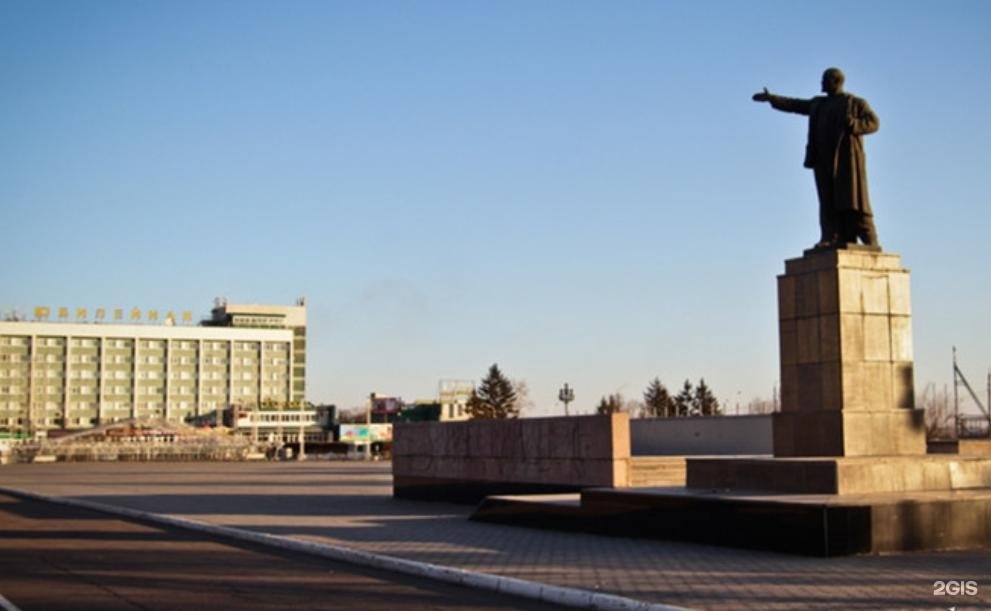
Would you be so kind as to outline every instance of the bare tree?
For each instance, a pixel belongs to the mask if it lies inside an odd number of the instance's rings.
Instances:
[[[939,392],[931,382],[926,387],[921,400],[921,407],[925,409],[926,433],[927,439],[955,439],[955,414],[948,389],[945,387]]]
[[[535,406],[535,402],[531,399],[528,382],[523,379],[513,379],[511,383],[516,396],[516,405],[519,415],[523,415],[529,411],[532,411]]]
[[[771,399],[760,397],[754,397],[747,403],[746,410],[748,414],[769,414],[775,412],[775,402]]]

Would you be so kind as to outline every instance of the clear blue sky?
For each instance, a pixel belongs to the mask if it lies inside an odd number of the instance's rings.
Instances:
[[[34,305],[208,311],[215,295],[242,302],[291,304],[300,294],[309,298],[309,399],[351,408],[373,391],[414,399],[434,396],[439,378],[480,378],[492,362],[529,384],[539,414],[555,410],[557,389],[567,380],[577,391],[576,409],[587,410],[610,391],[636,398],[655,375],[674,390],[685,378],[704,379],[729,404],[771,394],[778,377],[775,276],[818,237],[813,177],[801,167],[806,121],[749,101],[762,86],[786,95],[815,96],[824,67],[844,68],[849,91],[867,98],[881,119],[881,131],[866,138],[871,193],[881,242],[912,270],[917,389],[951,383],[950,347],[957,344],[965,372],[981,387],[991,361],[989,147],[991,140],[991,2],[972,2],[379,2],[22,2],[0,3],[0,190],[5,256],[0,271],[0,307],[30,309]]]

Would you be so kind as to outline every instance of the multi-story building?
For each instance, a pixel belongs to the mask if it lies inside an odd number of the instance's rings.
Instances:
[[[475,389],[474,381],[468,380],[440,380],[439,385],[439,402],[441,406],[439,417],[439,421],[460,421],[469,419],[470,417],[467,411],[467,405]]]
[[[167,317],[164,324],[133,324],[94,322],[53,322],[42,320],[0,320],[0,430],[34,433],[56,428],[77,429],[130,418],[157,417],[180,422],[235,407],[286,406],[305,401],[305,302],[301,299],[293,306],[235,305],[219,299],[210,319],[198,325],[175,325],[174,317]]]

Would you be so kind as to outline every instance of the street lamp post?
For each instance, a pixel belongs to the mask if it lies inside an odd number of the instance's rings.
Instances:
[[[565,409],[565,417],[569,416],[568,408],[568,404],[573,401],[575,396],[573,388],[569,387],[568,383],[565,383],[563,387],[559,391],[558,397],[560,401],[564,403]]]

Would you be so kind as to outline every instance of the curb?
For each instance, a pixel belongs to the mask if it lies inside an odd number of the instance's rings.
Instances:
[[[0,485],[0,492],[30,499],[86,509],[208,534],[229,539],[238,540],[372,568],[386,570],[473,588],[482,589],[569,607],[605,611],[684,611],[681,607],[650,603],[620,596],[567,587],[539,583],[511,577],[501,576],[415,561],[338,546],[299,540],[287,537],[223,526],[177,517],[78,499],[45,495]]]

